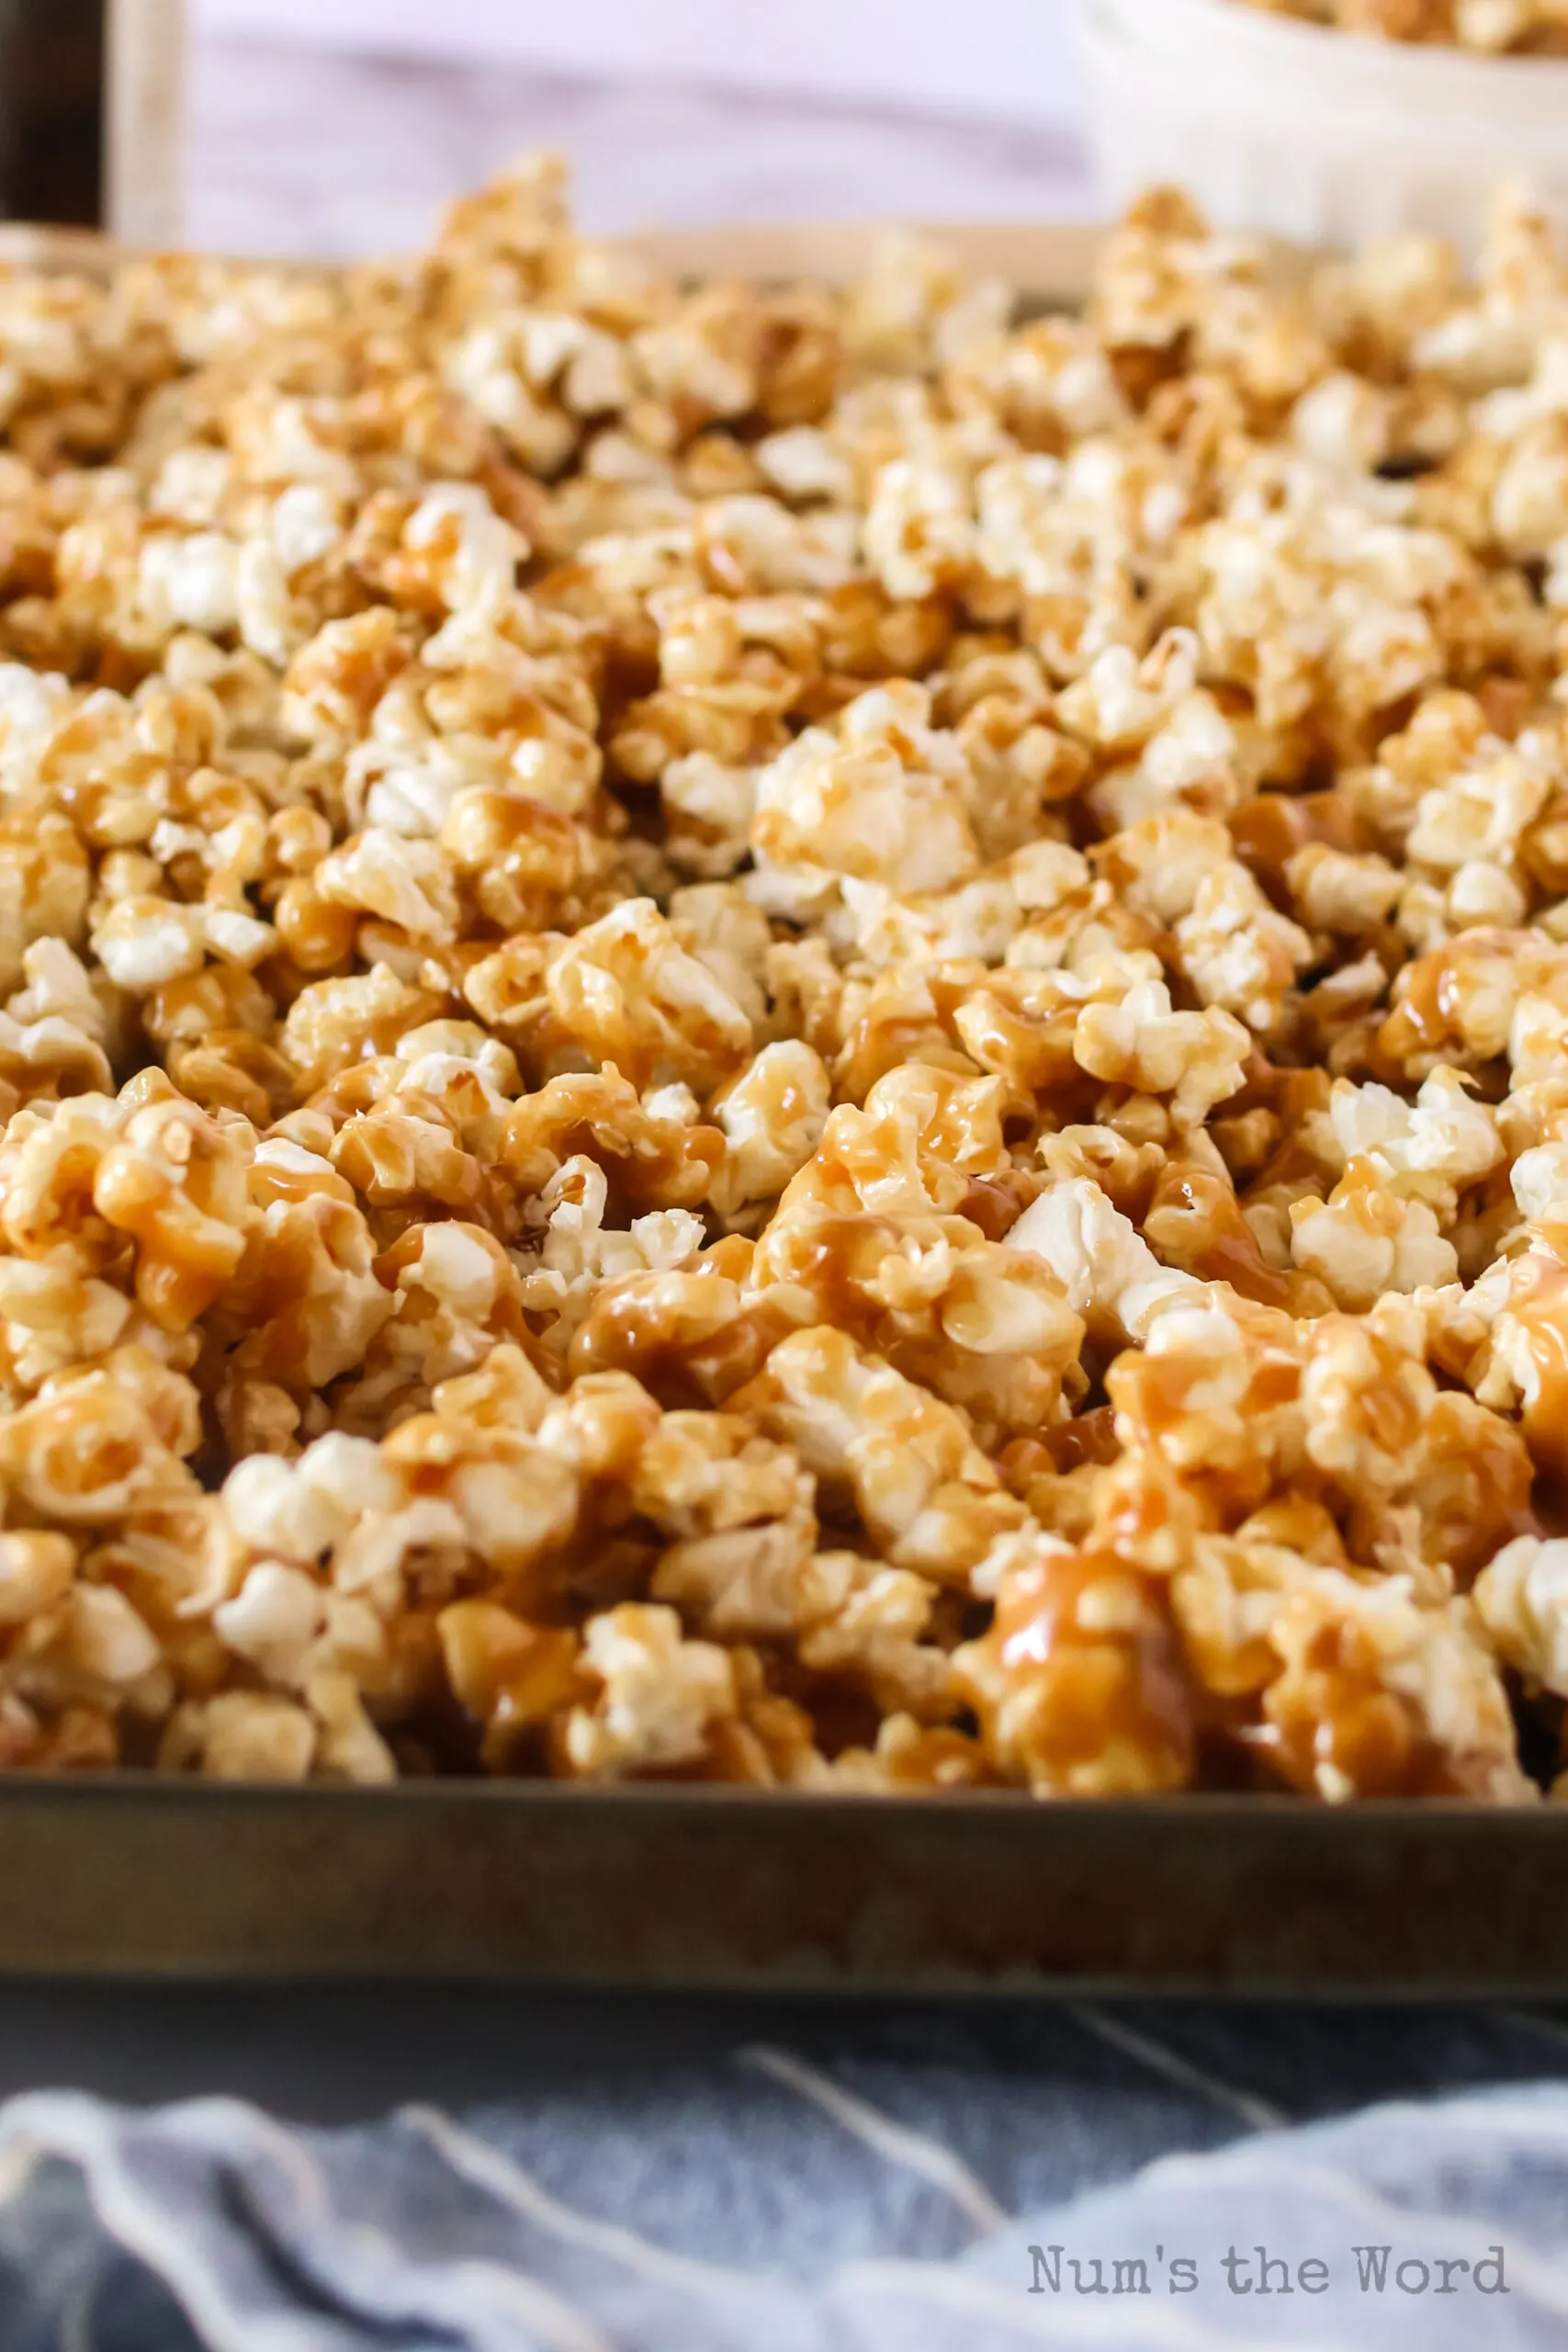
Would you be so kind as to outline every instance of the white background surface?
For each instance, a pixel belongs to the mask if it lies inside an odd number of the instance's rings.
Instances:
[[[218,33],[287,40],[312,46],[450,59],[502,58],[624,80],[652,77],[985,114],[1016,121],[1072,119],[1078,102],[1072,0],[193,0],[198,23]]]
[[[661,222],[863,218],[1079,218],[1099,209],[1077,123],[1068,0],[196,0],[187,234],[220,252],[339,255],[406,248],[423,240],[440,205],[527,148],[559,148],[573,164],[581,220],[596,232]]]

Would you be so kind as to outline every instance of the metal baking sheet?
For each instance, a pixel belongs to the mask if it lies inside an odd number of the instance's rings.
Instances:
[[[545,1783],[417,1783],[390,1790],[224,1788],[126,1776],[0,1780],[0,1975],[403,1978],[731,1989],[1568,1997],[1568,1808],[1504,1811],[1432,1802],[1326,1808],[1287,1798],[1203,1796],[1092,1805],[976,1794],[887,1801],[693,1787],[585,1788]],[[626,242],[657,266],[681,271],[841,279],[862,266],[877,223],[651,232]],[[1088,227],[1003,222],[933,228],[968,270],[1008,277],[1043,308],[1082,300],[1097,232]],[[0,226],[0,265],[102,274],[118,250],[95,236]],[[1275,246],[1275,266],[1293,271],[1303,256]]]
[[[172,1783],[130,1775],[0,1781],[0,1973],[68,1976],[433,1978],[696,1989],[1411,1996],[1568,1997],[1568,1811],[1385,1802],[1337,1810],[1287,1798],[1205,1796],[1095,1805],[989,1794],[884,1801],[689,1786],[596,1789],[542,1783],[427,1782],[388,1791]]]

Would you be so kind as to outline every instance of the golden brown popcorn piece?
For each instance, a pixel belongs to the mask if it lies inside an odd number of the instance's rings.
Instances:
[[[902,1716],[924,1724],[941,1724],[961,1703],[941,1624],[938,1588],[924,1577],[842,1552],[817,1554],[803,1579],[796,1634],[800,1664],[811,1677],[864,1691],[886,1718]]]
[[[119,1761],[119,1741],[128,1724],[153,1724],[170,1705],[173,1687],[154,1634],[130,1604],[111,1586],[76,1582],[53,1607],[39,1613],[11,1644],[0,1668],[8,1702],[31,1719],[37,1747],[22,1759],[38,1767],[101,1765]]]
[[[65,815],[51,809],[21,808],[8,812],[0,820],[0,973],[10,987],[22,980],[24,950],[35,940],[62,940],[73,947],[81,944],[90,889],[87,855],[76,830]]]
[[[369,1343],[357,1376],[338,1392],[339,1425],[355,1431],[378,1432],[428,1405],[434,1387],[480,1367],[499,1343],[524,1344],[523,1281],[503,1248],[482,1227],[453,1219],[411,1225],[375,1262],[376,1280],[391,1295],[391,1312]]]
[[[603,1779],[665,1775],[701,1769],[724,1724],[737,1713],[736,1675],[728,1654],[708,1643],[683,1641],[675,1611],[661,1606],[626,1603],[588,1621],[580,1668],[596,1693],[592,1702],[571,1711],[555,1748],[555,1769],[570,1777]]]
[[[945,1726],[922,1725],[911,1715],[896,1713],[884,1717],[874,1749],[846,1747],[833,1759],[831,1786],[874,1793],[908,1793],[915,1791],[938,1792],[989,1785],[993,1778],[979,1742],[963,1732]]]
[[[879,1080],[906,1063],[916,1063],[972,1078],[981,1074],[980,1063],[956,1036],[958,1013],[970,988],[979,988],[985,978],[979,967],[968,965],[933,967],[895,966],[867,980],[829,981],[816,957],[797,956],[782,968],[778,962],[788,951],[780,949],[769,961],[789,986],[800,989],[814,1032],[825,1046],[840,1040],[831,1066],[836,1093],[846,1102],[863,1102]],[[1047,1066],[1054,1071],[1063,1067],[1059,1055]],[[990,1011],[988,994],[981,1000],[983,1013]]]
[[[1043,1430],[1068,1409],[1065,1392],[1076,1388],[1083,1327],[1052,1272],[1033,1255],[988,1239],[967,1217],[818,1213],[806,1207],[776,1219],[759,1246],[752,1277],[808,1297],[817,1315],[886,1358],[897,1370],[966,1412],[984,1441],[1012,1431]]]
[[[1156,1297],[1153,1312],[1138,1312],[1139,1289],[1122,1294],[1122,1314],[1143,1325],[1143,1349],[1120,1355],[1105,1378],[1119,1440],[1162,1481],[1179,1480],[1205,1513],[1237,1517],[1262,1502],[1279,1479],[1296,1476],[1309,1457],[1314,1431],[1303,1408],[1303,1331],[1315,1333],[1319,1325],[1298,1326],[1280,1310],[1251,1305],[1218,1286],[1201,1287],[1187,1278],[1190,1287]],[[1374,1425],[1380,1432],[1410,1442],[1418,1428],[1418,1403],[1399,1393],[1402,1419],[1385,1411]],[[1319,1450],[1335,1459],[1348,1452],[1354,1439],[1331,1424],[1315,1432]],[[1326,1369],[1318,1377],[1326,1390],[1332,1378]],[[1369,1376],[1382,1369],[1374,1356]]]
[[[637,899],[581,932],[552,965],[545,985],[559,1025],[599,1062],[613,1062],[638,1087],[687,1083],[703,1092],[743,1062],[751,1046],[750,1025],[738,1005],[649,901]]]
[[[170,1331],[185,1330],[223,1290],[243,1256],[254,1217],[247,1193],[244,1156],[239,1138],[175,1094],[160,1073],[131,1082],[118,1100],[89,1094],[66,1104],[39,1105],[12,1122],[0,1150],[0,1224],[11,1250],[37,1258],[65,1245],[77,1253],[84,1273],[110,1266],[130,1247],[127,1283],[149,1317]]]
[[[1490,1560],[1476,1581],[1472,1596],[1477,1616],[1502,1659],[1523,1675],[1530,1687],[1561,1695],[1568,1663],[1568,1621],[1564,1612],[1564,1547],[1562,1540],[1527,1532],[1508,1543]]]
[[[484,489],[474,482],[450,482],[431,486],[423,496],[405,497],[388,490],[377,492],[361,512],[349,542],[349,560],[367,583],[385,594],[396,608],[434,621],[468,605],[498,602],[514,588],[517,566],[528,551],[525,538],[497,513]]]
[[[321,899],[355,909],[392,927],[411,942],[438,945],[451,944],[457,934],[458,912],[452,872],[436,844],[370,827],[330,854],[314,870],[311,882]]]
[[[1242,1297],[1298,1315],[1323,1312],[1332,1301],[1325,1286],[1310,1279],[1283,1272],[1269,1264],[1228,1179],[1199,1162],[1172,1159],[1160,1170],[1141,1224],[1144,1236],[1165,1263],[1210,1282],[1228,1283]]]
[[[492,1772],[525,1768],[543,1731],[557,1718],[584,1700],[589,1687],[580,1668],[581,1639],[571,1628],[536,1625],[492,1600],[470,1600],[453,1603],[436,1619],[446,1672],[458,1704],[483,1724],[482,1760]]]
[[[1460,1374],[1482,1403],[1495,1411],[1517,1412],[1523,1433],[1538,1464],[1559,1476],[1568,1461],[1562,1427],[1568,1363],[1568,1273],[1545,1233],[1514,1259],[1499,1259],[1466,1295],[1456,1301],[1444,1333]]]
[[[265,1128],[293,1104],[296,1088],[294,1070],[280,1050],[242,1029],[218,1028],[201,1041],[171,1045],[164,1062],[171,1079],[182,1094],[209,1112],[230,1111],[246,1119],[254,1127]]]
[[[612,1062],[596,1075],[554,1077],[538,1092],[522,1096],[509,1115],[501,1145],[501,1158],[523,1193],[539,1194],[568,1160],[581,1154],[596,1161],[617,1192],[637,1207],[694,1208],[705,1198],[725,1157],[726,1139],[721,1127],[660,1114],[655,1108],[659,1096],[642,1097]]]
[[[574,893],[602,867],[598,854],[602,849],[575,820],[524,794],[475,787],[456,795],[442,829],[439,841],[456,877],[469,888],[480,917],[504,934],[542,929],[570,912]]]
[[[599,1286],[586,1317],[571,1338],[567,1365],[574,1375],[613,1369],[629,1372],[671,1402],[728,1403],[751,1377],[782,1336],[807,1319],[811,1308],[806,1298],[774,1291],[749,1293],[713,1261],[609,1277]]]
[[[1201,1306],[1208,1296],[1196,1276],[1164,1266],[1093,1176],[1073,1174],[1050,1181],[1010,1230],[1010,1247],[1043,1261],[1074,1312],[1086,1317],[1090,1335],[1102,1343],[1145,1342],[1157,1317],[1178,1305]]]
[[[986,1572],[995,1576],[996,1618],[988,1633],[954,1654],[953,1679],[980,1718],[984,1752],[1001,1776],[1043,1796],[1116,1796],[1171,1792],[1190,1783],[1198,1748],[1193,1696],[1161,1578],[1147,1577],[1114,1555],[1079,1550],[1036,1533],[1002,1546]]]
[[[472,967],[465,979],[465,990],[480,1017],[515,1040],[526,1063],[547,1079],[581,1066],[613,1066],[640,1090],[686,1084],[705,1094],[741,1067],[751,1050],[752,1034],[747,1016],[683,936],[647,899],[631,900],[569,939],[523,937]]]
[[[100,1161],[93,1185],[93,1205],[112,1230],[130,1234],[136,1245],[135,1295],[152,1319],[168,1329],[183,1329],[220,1294],[244,1257],[252,1224],[242,1153],[231,1135],[175,1098],[152,1101],[131,1109],[118,1137]]]
[[[1389,1528],[1405,1510],[1416,1513],[1419,1550],[1427,1560],[1449,1571],[1458,1588],[1464,1590],[1483,1563],[1515,1532],[1532,1524],[1533,1462],[1521,1430],[1458,1391],[1439,1390],[1425,1424],[1422,1442],[1409,1465],[1408,1484],[1389,1504]],[[1380,1531],[1351,1522],[1358,1556],[1377,1557]]]
[[[1456,45],[1483,54],[1518,53],[1559,55],[1568,50],[1568,24],[1564,23],[1560,0],[1247,0],[1247,4],[1270,12],[1296,16],[1349,33],[1398,42]]]
[[[291,732],[318,750],[346,749],[362,737],[382,695],[413,658],[414,647],[407,628],[389,606],[378,605],[344,618],[331,620],[293,656],[284,674],[282,715]]]
[[[609,748],[622,773],[639,783],[660,783],[672,764],[698,759],[731,770],[748,770],[773,757],[784,745],[783,716],[800,699],[804,672],[781,659],[766,640],[779,633],[779,608],[788,609],[787,599],[693,597],[672,589],[656,592],[649,607],[660,628],[660,687],[630,707]],[[809,669],[817,668],[815,635],[806,625],[804,647],[795,643]]]
[[[309,1093],[343,1070],[389,1049],[403,1034],[442,1012],[445,1001],[443,993],[402,982],[388,964],[377,962],[368,973],[337,980],[318,982],[305,989],[291,1006],[282,1035],[282,1048],[298,1071],[300,1094]]]
[[[349,1118],[334,1138],[330,1156],[333,1166],[347,1178],[359,1200],[373,1213],[378,1237],[389,1243],[400,1227],[443,1212],[483,1224],[503,1225],[506,1208],[479,1161],[464,1149],[446,1119],[423,1114],[435,1107],[393,1094],[371,1112]]]
[[[1169,991],[1162,981],[1136,981],[1118,1003],[1086,1004],[1074,1030],[1073,1053],[1077,1064],[1097,1078],[1127,1085],[1135,1091],[1171,1095],[1173,1113],[1179,1123],[1195,1124],[1240,1086],[1247,1047],[1245,1029],[1223,1008],[1194,1014],[1173,1010]]]
[[[828,1121],[830,1082],[820,1057],[805,1042],[786,1040],[765,1046],[745,1071],[715,1097],[709,1108],[726,1136],[725,1159],[707,1196],[716,1212],[732,1225],[776,1199],[815,1153]]]
[[[527,1606],[554,1556],[564,1548],[576,1526],[580,1484],[575,1467],[529,1433],[468,1422],[452,1410],[450,1396],[438,1387],[433,1410],[401,1422],[382,1443],[382,1460],[411,1498],[445,1504],[456,1517],[459,1540]]]
[[[811,1488],[789,1453],[757,1436],[742,1417],[722,1413],[674,1412],[665,1414],[639,1454],[631,1491],[634,1508],[674,1538],[701,1537],[811,1508]]]
[[[39,1521],[69,1529],[109,1528],[136,1505],[154,1499],[184,1499],[196,1491],[192,1477],[128,1382],[105,1370],[95,1370],[51,1381],[33,1401],[7,1419],[0,1439],[0,1472],[14,1500]],[[187,1430],[186,1451],[193,1451],[197,1432]]]
[[[862,1109],[843,1103],[828,1116],[819,1144],[786,1193],[784,1213],[807,1203],[840,1210],[968,1212],[976,1192],[995,1184],[1000,1190],[1014,1172],[1004,1133],[1005,1090],[996,1077],[961,1076],[942,1066],[912,1061],[887,1072],[867,1091]]]
[[[673,1603],[698,1630],[720,1639],[790,1639],[814,1612],[813,1552],[816,1536],[813,1484],[790,1452],[756,1434],[750,1423],[736,1415],[668,1414],[640,1454],[629,1498],[636,1510],[672,1540],[660,1554],[649,1587],[656,1600]]]
[[[928,694],[902,681],[862,695],[842,713],[837,736],[817,728],[797,738],[758,778],[751,844],[759,864],[755,888],[764,903],[778,912],[807,914],[830,902],[842,877],[884,883],[897,893],[940,889],[967,878],[979,863],[965,804],[974,795],[965,759],[955,741],[931,729]]]
[[[791,1445],[818,1483],[824,1516],[849,1508],[890,1563],[961,1589],[993,1542],[1022,1523],[1022,1509],[1001,1490],[999,1477],[969,1437],[964,1417],[831,1328],[797,1330],[774,1348],[760,1378],[730,1398],[730,1408],[756,1419],[768,1433]]]
[[[1375,1576],[1313,1564],[1270,1544],[1201,1538],[1197,1564],[1174,1580],[1172,1601],[1195,1663],[1209,1688],[1234,1703],[1258,1705],[1258,1717],[1238,1731],[1244,1745],[1291,1785],[1334,1802],[1362,1795],[1454,1794],[1516,1803],[1534,1792],[1517,1764],[1516,1734],[1495,1662],[1478,1638],[1478,1623],[1464,1601],[1421,1602],[1406,1577]]]
[[[314,1190],[304,1198],[271,1204],[250,1233],[239,1271],[216,1306],[213,1328],[234,1351],[234,1369],[289,1388],[321,1388],[361,1363],[371,1341],[393,1311],[393,1298],[376,1278],[374,1240],[359,1208]]]

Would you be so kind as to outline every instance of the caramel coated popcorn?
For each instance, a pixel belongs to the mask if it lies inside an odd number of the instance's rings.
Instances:
[[[1246,5],[1348,32],[1398,42],[1456,45],[1478,54],[1527,54],[1568,55],[1568,6],[1563,0],[1245,0]]]
[[[424,257],[327,278],[172,259],[123,265],[105,286],[12,274],[0,303],[0,1763],[376,1783],[435,1772],[708,1780],[825,1792],[1013,1788],[1050,1798],[1218,1788],[1516,1801],[1563,1787],[1568,1603],[1568,270],[1528,209],[1500,201],[1478,286],[1438,246],[1402,238],[1287,288],[1169,192],[1147,198],[1109,240],[1084,317],[1043,320],[906,238],[852,290],[674,284],[572,232],[555,165],[534,164],[457,209]]]

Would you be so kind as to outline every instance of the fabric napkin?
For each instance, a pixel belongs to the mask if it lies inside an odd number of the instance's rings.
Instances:
[[[1038,2013],[931,2013],[794,2047],[749,2044],[715,2065],[621,2069],[459,2117],[423,2105],[355,2131],[293,2130],[243,2102],[213,2098],[139,2113],[72,2092],[30,2093],[0,2109],[0,2352],[1000,2352],[1045,2344],[1067,2352],[1176,2352],[1280,2344],[1331,2352],[1536,2352],[1568,2346],[1568,2085],[1496,2078],[1568,2069],[1568,2030],[1550,2018],[1118,2009],[1080,2005]],[[1430,2078],[1492,2081],[1458,2098],[1397,2098],[1308,2123],[1362,2086],[1417,2088]]]

